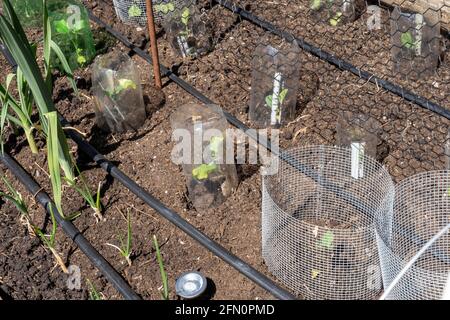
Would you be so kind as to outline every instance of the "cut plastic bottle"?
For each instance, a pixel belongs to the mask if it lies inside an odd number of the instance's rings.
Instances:
[[[139,73],[132,60],[126,55],[120,52],[111,52],[96,59],[94,64],[92,77],[93,89],[96,105],[96,120],[97,126],[105,131],[116,132],[122,132],[130,130],[136,130],[145,123],[146,114]]]
[[[295,41],[291,43],[284,43],[276,47],[269,44],[264,40],[256,49],[253,60],[252,85],[249,113],[249,118],[252,123],[258,127],[278,127],[294,119],[296,115],[297,99],[297,95],[299,88],[300,66],[299,49],[298,45]]]
[[[392,11],[390,20],[391,28],[391,38],[392,44],[391,51],[391,55],[395,72],[412,79],[417,79],[430,76],[434,74],[438,66],[440,51],[440,20],[439,11],[428,9],[424,14],[408,12],[397,7]]]
[[[171,13],[169,13],[163,25],[170,43],[179,56],[186,58],[188,57],[193,58],[203,55],[211,51],[213,46],[212,37],[204,21],[200,20],[200,12],[196,5],[192,4],[181,8],[177,8]]]
[[[233,193],[239,183],[234,162],[234,149],[229,151],[232,155],[233,163],[227,163],[226,146],[226,131],[228,127],[227,122],[219,106],[204,106],[196,104],[188,104],[180,107],[171,118],[172,129],[178,144],[173,160],[177,163],[182,165],[186,180],[190,199],[197,210],[210,208],[218,206]]]

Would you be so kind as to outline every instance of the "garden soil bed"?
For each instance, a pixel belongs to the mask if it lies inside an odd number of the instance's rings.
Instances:
[[[207,235],[262,272],[269,275],[261,257],[261,180],[258,167],[247,165],[237,167],[240,181],[237,191],[218,208],[197,212],[188,200],[185,180],[180,167],[170,162],[172,147],[169,117],[179,105],[197,100],[173,83],[164,79],[165,104],[161,107],[162,96],[151,85],[152,69],[144,60],[130,53],[140,72],[149,114],[144,126],[134,133],[118,134],[105,134],[96,127],[90,79],[90,67],[76,72],[81,94],[76,98],[64,77],[56,80],[54,96],[58,109],[74,127],[87,134],[87,139],[103,154],[140,185]],[[173,288],[176,277],[185,271],[199,270],[214,282],[213,299],[267,299],[273,297],[230,267],[165,220],[89,160],[72,144],[72,151],[93,191],[100,182],[105,221],[97,223],[92,211],[69,189],[64,197],[65,212],[82,212],[74,222],[87,238],[144,299],[160,299],[161,280],[152,244],[152,235],[158,236],[169,279],[172,298],[176,298]],[[370,114],[382,124],[383,133],[378,155],[396,182],[421,171],[445,168],[444,145],[447,135],[448,121],[403,100],[303,52],[301,56],[304,69],[299,97],[299,118],[282,130],[281,145],[287,147],[319,143],[334,144],[337,115],[344,110]],[[119,293],[104,279],[83,254],[58,230],[57,247],[67,265],[75,265],[81,269],[82,285],[81,290],[68,290],[67,277],[54,264],[53,258],[21,223],[17,210],[8,203],[0,202],[0,290],[15,299],[84,299],[88,297],[87,278],[108,299],[121,299]],[[246,21],[241,21],[225,9],[216,6],[211,9],[206,5],[206,16],[214,31],[215,50],[200,59],[183,61],[174,54],[161,31],[159,37],[161,62],[246,124],[251,80],[251,59],[253,51],[264,32]],[[25,140],[11,136],[6,147],[49,193],[50,189],[44,150],[32,157]],[[112,5],[103,1],[84,1],[98,17],[111,24],[141,48],[148,49],[148,39],[145,30],[123,25],[117,20]],[[118,244],[118,236],[126,234],[126,210],[131,212],[133,235],[133,265],[128,267],[115,249],[106,243]],[[2,170],[25,197],[33,219],[41,227],[49,227],[44,212],[3,166]],[[346,42],[346,35],[336,34],[336,41],[342,40],[344,50],[360,52],[365,43],[357,41]],[[449,74],[444,72],[439,93],[448,95],[437,99],[448,107]],[[372,56],[375,65],[384,65],[384,55]],[[300,34],[308,34],[308,25],[300,25],[295,30]],[[113,41],[118,50],[129,52],[126,47]],[[0,64],[3,70],[10,70],[2,56]],[[448,53],[444,70],[448,70],[450,58]],[[37,38],[39,33],[30,32],[30,38]],[[274,19],[273,11],[264,18]],[[372,45],[382,46],[382,39]],[[295,21],[288,17],[286,23]]]

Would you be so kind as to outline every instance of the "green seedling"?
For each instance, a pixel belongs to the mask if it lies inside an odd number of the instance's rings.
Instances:
[[[209,164],[202,164],[196,167],[192,171],[192,176],[197,180],[204,180],[208,179],[209,175],[215,172],[219,169],[219,166],[216,164],[221,147],[222,149],[224,139],[223,136],[213,136],[210,141],[208,148],[209,148],[212,160]]]
[[[64,19],[62,19],[54,22],[54,28],[57,33],[65,35],[72,44],[75,49],[75,52],[77,56],[77,62],[80,66],[84,66],[88,62],[88,58],[83,53],[84,49],[80,47],[77,40],[77,36],[81,35],[87,27],[87,23],[83,20],[79,20],[72,24],[70,24]]]
[[[330,230],[326,232],[325,232],[320,241],[319,242],[319,246],[329,249],[331,249],[333,248],[334,236],[333,232]]]
[[[128,12],[129,17],[140,17],[142,15],[142,11],[140,7],[137,4],[133,4],[133,5],[129,7]]]
[[[88,279],[86,281],[89,288],[89,300],[103,300],[102,296],[101,295],[97,290],[93,283]]]
[[[154,234],[153,239],[153,241],[154,247],[156,251],[156,256],[158,263],[160,271],[161,279],[162,279],[163,287],[162,298],[165,300],[169,300],[169,294],[168,277],[164,267],[164,261],[163,261],[159,246],[158,243],[157,238]]]
[[[117,100],[118,95],[127,90],[135,90],[137,89],[137,85],[133,80],[127,79],[119,79],[117,85],[111,89],[106,89],[102,87],[103,90],[107,96],[113,100]]]
[[[167,14],[175,10],[175,7],[173,3],[169,2],[167,3],[163,3],[155,5],[154,10],[155,8],[155,11],[160,13]]]
[[[130,213],[128,210],[127,215],[127,237],[126,242],[124,242],[122,236],[119,236],[120,246],[121,247],[111,244],[108,243],[106,244],[118,250],[123,258],[124,258],[130,267],[132,263],[131,259],[132,249],[132,235],[131,220]]]
[[[336,12],[336,13],[333,18],[332,17],[329,21],[330,25],[335,27],[336,26],[340,23],[342,18],[343,14],[342,12]]]
[[[189,23],[191,16],[190,9],[188,8],[184,8],[181,14],[181,21],[185,28],[185,30],[181,32],[180,31],[180,35],[184,37],[188,37],[191,32],[189,27]]]
[[[404,47],[411,50],[415,50],[416,49],[418,44],[414,39],[413,35],[411,31],[408,31],[401,34],[400,39],[402,47]]]
[[[287,89],[282,89],[278,96],[279,105],[276,111],[276,118],[280,123],[281,119],[281,108],[284,102],[289,90]],[[266,96],[265,101],[267,107],[271,109],[272,109],[273,105],[273,95],[268,95],[270,96]]]
[[[13,187],[6,177],[2,176],[1,178],[8,190],[8,193],[0,191],[0,197],[2,197],[14,204],[15,206],[19,211],[22,215],[27,216],[28,214],[28,209],[26,204],[23,199],[21,194],[15,189]]]
[[[218,166],[216,164],[212,163],[210,164],[203,164],[193,169],[192,173],[193,177],[197,180],[204,180],[208,179],[209,175],[217,170]]]
[[[35,233],[54,256],[57,263],[61,268],[63,272],[67,274],[69,272],[64,262],[61,257],[58,253],[55,246],[56,235],[57,225],[54,213],[54,207],[50,204],[49,208],[52,225],[52,229],[50,235],[45,235],[44,232],[33,224],[32,225]]]
[[[101,183],[98,184],[97,192],[95,200],[89,188],[83,175],[79,169],[78,166],[74,165],[78,173],[78,179],[77,179],[80,183],[76,183],[76,182],[72,185],[70,181],[66,180],[70,187],[74,188],[84,199],[87,202],[94,212],[94,216],[97,222],[99,222],[103,219],[102,210],[101,200],[100,195]],[[78,185],[81,184],[81,186]]]
[[[312,1],[310,6],[311,10],[319,10],[321,8],[322,4],[322,0],[314,0]]]

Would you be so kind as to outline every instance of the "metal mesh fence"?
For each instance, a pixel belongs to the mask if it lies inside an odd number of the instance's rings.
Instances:
[[[396,187],[396,196],[393,214],[390,218],[379,216],[377,220],[377,242],[379,247],[384,287],[387,288],[407,263],[427,242],[443,228],[450,223],[450,171],[433,171],[419,174],[405,180]],[[450,271],[450,237],[448,233],[443,236],[428,249],[405,274],[387,297],[387,299],[404,300],[409,299],[414,300],[441,299]]]
[[[285,285],[296,293],[308,299],[372,299],[378,296],[381,290],[381,277],[375,238],[374,216],[391,215],[394,192],[393,182],[385,169],[378,162],[367,156],[363,156],[358,163],[365,171],[356,179],[352,174],[352,149],[327,146],[312,146],[288,150],[283,155],[289,157],[290,163],[280,161],[278,173],[263,178],[262,235],[263,257],[270,271]],[[299,163],[312,172],[316,172],[317,176],[306,174],[290,164]]]
[[[118,16],[124,23],[137,25],[144,26],[147,24],[146,7],[146,0],[113,0],[115,10]],[[160,25],[163,21],[165,16],[174,11],[178,8],[178,9],[183,7],[185,3],[191,3],[191,1],[185,0],[152,0],[154,13],[155,23]]]

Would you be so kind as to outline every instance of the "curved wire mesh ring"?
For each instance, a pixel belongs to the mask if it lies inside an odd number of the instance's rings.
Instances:
[[[354,177],[352,167],[352,149],[328,146],[309,146],[285,151],[287,157],[294,160],[317,173],[317,179],[311,178],[289,164],[280,160],[278,171],[275,175],[263,176],[262,231],[263,257],[269,269],[283,284],[294,292],[308,299],[373,299],[381,293],[381,275],[375,237],[375,229],[374,216],[391,216],[394,196],[394,186],[390,176],[381,164],[368,156],[360,155],[358,162],[360,167],[359,176]],[[339,196],[339,192],[345,192],[358,202],[357,206]]]
[[[384,286],[387,288],[412,257],[434,236],[444,227],[450,223],[450,171],[432,171],[419,174],[404,180],[396,187],[396,197],[392,216],[388,219],[381,217],[377,217],[377,241],[379,248]],[[415,300],[440,299],[444,291],[450,269],[450,236],[447,232],[429,248],[423,254],[404,275],[386,298],[390,299],[401,300],[411,299]]]
[[[146,0],[113,0],[115,10],[117,15],[121,21],[127,24],[131,24],[135,25],[146,26],[147,22],[146,9]],[[169,12],[177,8],[182,8],[186,3],[190,3],[196,0],[152,0],[155,22],[157,24],[162,24],[166,10]],[[167,5],[171,4],[170,10]]]

